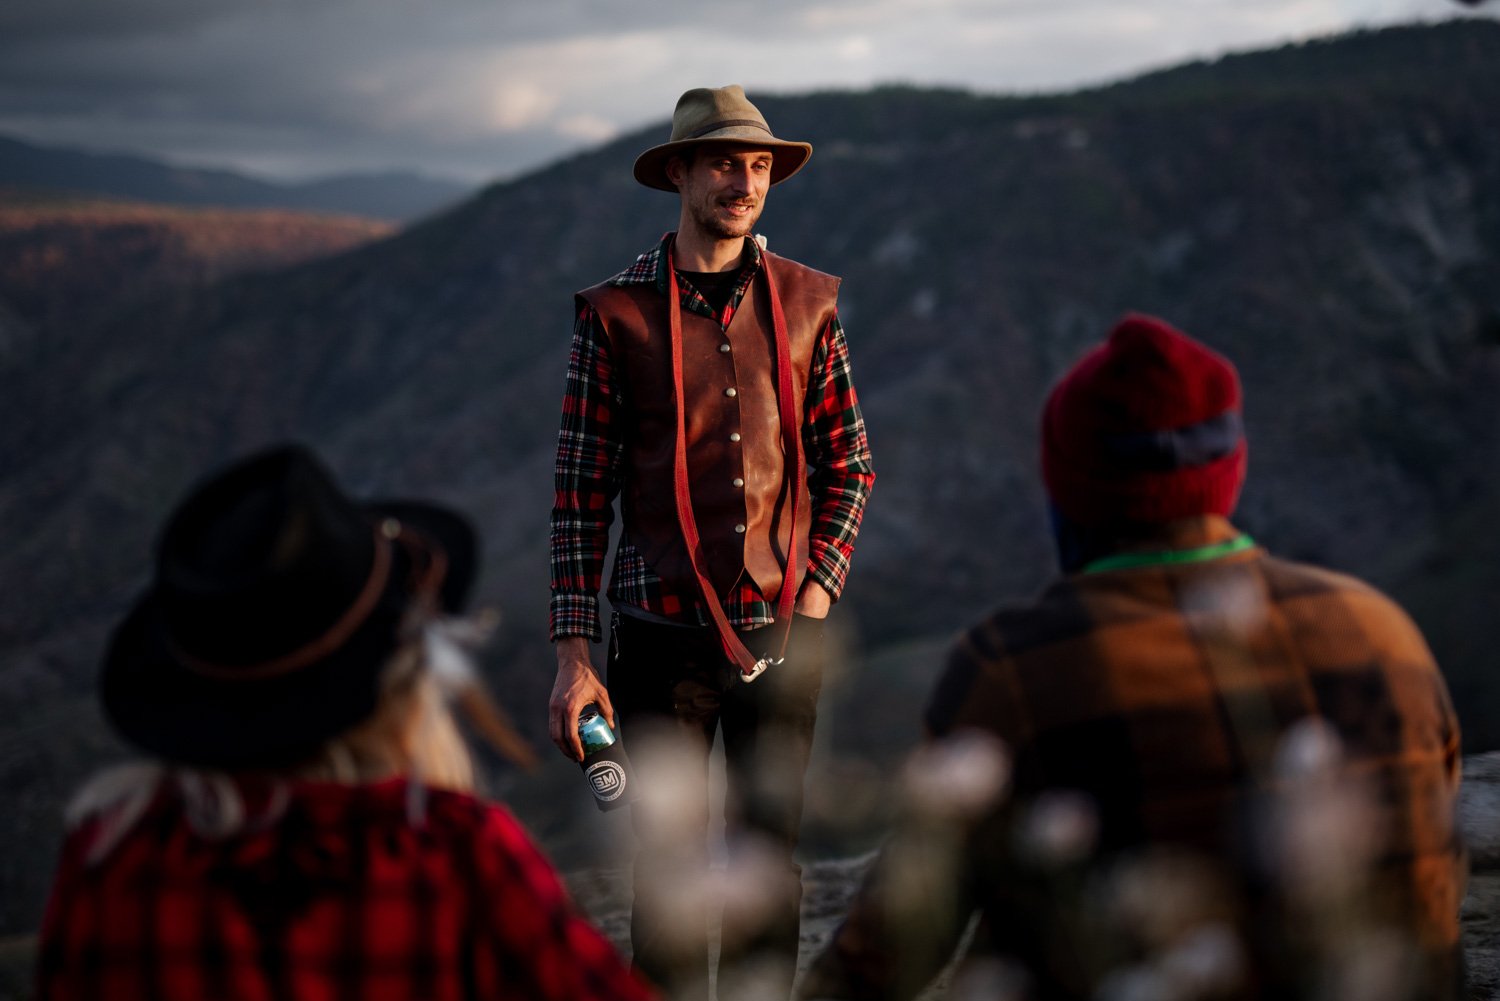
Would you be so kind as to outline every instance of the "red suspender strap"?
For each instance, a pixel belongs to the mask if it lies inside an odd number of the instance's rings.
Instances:
[[[688,467],[680,296],[671,246],[667,250],[669,333],[677,423],[675,447],[674,488],[678,524],[705,604],[726,655],[739,666],[742,680],[752,681],[769,666],[784,659],[795,599],[796,571],[805,555],[799,552],[797,527],[801,493],[800,484],[793,479],[790,543],[775,615],[782,632],[779,653],[773,661],[770,656],[755,658],[728,620],[720,599],[705,570],[706,563],[691,501]],[[789,341],[783,310],[767,263],[762,266],[771,305],[778,374],[778,402],[785,470],[790,477],[805,476],[805,457],[801,441],[800,416],[795,412]]]

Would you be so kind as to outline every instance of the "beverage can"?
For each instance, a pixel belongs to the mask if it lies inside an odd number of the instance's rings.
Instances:
[[[616,739],[611,727],[601,714],[595,710],[586,708],[580,715],[578,723],[578,732],[585,756],[614,744]]]
[[[604,811],[613,810],[629,802],[629,773],[628,762],[613,730],[592,703],[579,715],[578,732],[583,751],[583,759],[580,764],[597,807]]]

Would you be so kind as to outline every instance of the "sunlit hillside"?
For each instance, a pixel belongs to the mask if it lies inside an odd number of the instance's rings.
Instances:
[[[36,194],[0,188],[0,300],[27,322],[50,332],[117,313],[124,306],[173,289],[209,283],[238,273],[290,266],[350,249],[396,231],[392,223],[347,216],[318,215],[282,210],[198,209]]]

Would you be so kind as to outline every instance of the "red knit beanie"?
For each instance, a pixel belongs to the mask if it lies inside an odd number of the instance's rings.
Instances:
[[[1085,526],[1161,522],[1201,514],[1229,514],[1236,504],[1246,469],[1241,388],[1236,370],[1230,361],[1155,317],[1129,313],[1117,324],[1106,342],[1094,348],[1057,382],[1046,403],[1042,419],[1041,458],[1043,478],[1053,503],[1066,518]]]

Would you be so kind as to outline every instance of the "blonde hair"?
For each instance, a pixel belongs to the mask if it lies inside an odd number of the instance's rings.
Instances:
[[[478,682],[468,650],[489,631],[484,620],[431,620],[422,624],[411,641],[399,648],[383,668],[377,708],[369,718],[332,738],[307,760],[290,768],[265,773],[274,780],[274,793],[265,808],[251,817],[233,773],[157,762],[135,762],[104,769],[85,783],[69,805],[65,817],[69,831],[98,816],[101,828],[87,855],[91,864],[102,860],[134,826],[164,784],[173,784],[183,800],[189,825],[202,836],[220,839],[277,822],[289,801],[291,782],[311,780],[359,785],[407,774],[414,792],[408,803],[409,820],[419,822],[425,807],[425,789],[429,787],[476,793],[480,785],[475,762],[452,709],[456,703],[500,752],[525,768],[530,766],[534,756]]]
[[[422,648],[414,644],[401,649],[389,663],[382,678],[381,695],[374,715],[326,742],[314,756],[291,771],[291,777],[348,784],[367,783],[406,773],[428,785],[462,791],[475,791],[476,779],[473,759],[449,704],[455,693],[445,692],[442,678],[426,667]]]

